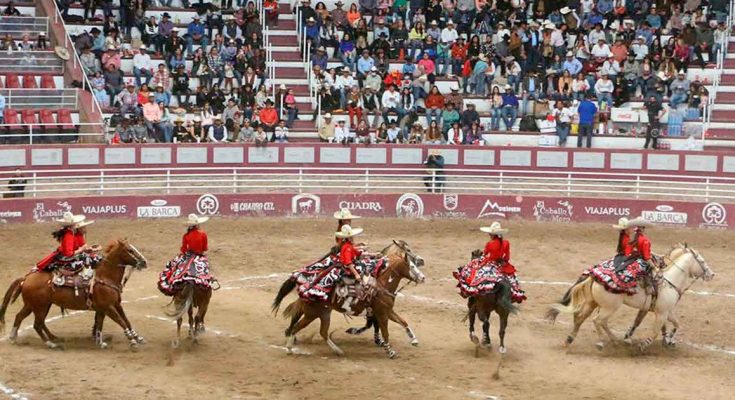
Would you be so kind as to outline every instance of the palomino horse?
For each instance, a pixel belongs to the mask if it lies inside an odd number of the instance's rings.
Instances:
[[[370,307],[382,334],[383,346],[389,358],[393,358],[397,355],[389,343],[388,321],[391,320],[404,326],[407,334],[412,341],[416,339],[414,334],[405,321],[396,314],[393,310],[395,299],[401,280],[405,278],[418,284],[425,280],[425,276],[418,268],[424,264],[423,259],[413,253],[407,243],[403,241],[393,241],[392,246],[397,246],[396,250],[390,249],[383,250],[388,255],[388,266],[379,273],[376,282],[376,292],[369,302],[361,300],[351,306],[354,315],[358,315]],[[295,335],[316,319],[320,319],[320,334],[332,351],[339,355],[344,355],[343,351],[333,342],[329,334],[330,319],[332,310],[345,313],[342,302],[335,294],[336,290],[332,290],[329,302],[311,302],[300,298],[293,302],[285,309],[283,314],[285,318],[291,318],[291,322],[285,333],[287,340],[286,346],[290,354],[295,342]],[[296,286],[296,279],[292,277],[283,283],[273,303],[272,309],[276,313],[282,301]]]
[[[135,332],[126,316],[121,304],[121,295],[125,281],[127,267],[131,266],[138,271],[147,267],[146,258],[124,238],[113,242],[106,247],[104,259],[96,268],[86,296],[76,294],[74,288],[64,287],[55,287],[51,282],[53,276],[51,272],[43,271],[36,271],[14,281],[6,292],[0,311],[0,329],[4,324],[4,318],[8,304],[15,301],[22,294],[24,305],[16,316],[9,338],[11,342],[15,342],[21,322],[32,312],[35,316],[34,329],[49,348],[55,349],[59,346],[54,342],[57,338],[48,329],[44,323],[52,303],[64,309],[83,310],[95,310],[95,324],[93,333],[96,344],[102,347],[106,346],[101,337],[103,319],[108,316],[121,326],[133,349],[144,342],[143,338]]]
[[[176,348],[180,345],[181,333],[181,328],[183,321],[183,315],[188,312],[189,326],[189,336],[195,344],[198,342],[198,334],[205,332],[204,320],[212,294],[212,288],[194,284],[189,281],[183,288],[176,293],[172,302],[174,310],[165,312],[168,316],[176,319],[177,323],[177,338],[172,341],[172,347]],[[195,318],[193,314],[194,308],[197,308],[197,313]]]
[[[504,338],[509,314],[518,312],[518,308],[512,303],[511,296],[511,287],[509,283],[505,281],[501,281],[495,285],[492,291],[478,296],[472,296],[468,298],[468,312],[470,340],[477,345],[488,346],[492,343],[489,335],[490,315],[494,310],[498,315],[500,320],[499,332],[500,344],[498,351],[503,355],[506,351],[504,344]],[[474,325],[476,315],[483,323],[483,339],[481,344],[475,333]],[[478,258],[483,256],[483,251],[478,249],[472,252],[472,259]]]
[[[623,304],[639,310],[647,310],[651,309],[652,296],[640,289],[635,295],[615,294],[606,291],[602,285],[588,277],[572,287],[570,292],[571,300],[568,305],[558,304],[551,306],[557,311],[574,314],[574,326],[566,340],[567,346],[573,342],[582,324],[590,315],[593,311],[599,308],[599,313],[593,320],[600,341],[595,345],[600,349],[604,348],[604,333],[616,345],[618,340],[608,327],[608,320]],[[656,317],[651,336],[642,341],[641,346],[642,351],[648,347],[656,338],[667,320],[673,319],[673,312],[675,307],[683,294],[700,278],[706,281],[711,280],[715,275],[704,259],[696,250],[687,247],[684,252],[671,261],[671,265],[662,274],[663,285],[659,288],[657,302],[652,306]],[[549,319],[554,320],[556,316],[556,312],[549,312]]]

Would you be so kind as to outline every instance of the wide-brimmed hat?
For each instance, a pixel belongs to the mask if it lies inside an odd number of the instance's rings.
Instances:
[[[460,89],[458,84],[457,83],[453,83],[450,87],[450,90],[453,91],[458,91]]]
[[[508,231],[508,229],[503,229],[499,221],[495,221],[488,227],[480,227],[480,231],[491,234],[498,235],[509,232]]]
[[[564,7],[560,9],[560,11],[561,14],[567,14],[571,12],[572,10],[567,6]]]
[[[81,228],[92,224],[96,221],[92,220],[85,220],[78,223],[73,226],[76,229]]]
[[[354,215],[353,215],[349,209],[347,208],[341,208],[340,210],[335,212],[333,215],[334,218],[339,220],[354,219],[358,219],[362,217]],[[344,120],[340,121],[341,122]]]
[[[56,46],[54,49],[55,54],[61,59],[66,61],[70,59],[70,54],[67,48],[66,48],[62,46]]]
[[[651,222],[647,220],[642,217],[638,217],[628,221],[628,226],[631,227],[650,227],[654,225]]]
[[[324,118],[327,119],[333,118],[332,117],[331,113],[326,113],[325,115],[324,113]]]
[[[624,217],[623,217],[618,220],[617,224],[613,224],[612,227],[615,229],[619,230],[626,229],[630,226],[628,218]]]
[[[310,22],[316,22],[316,20],[312,17],[310,17],[305,21]]]
[[[335,233],[336,238],[349,238],[360,235],[364,230],[361,228],[353,228],[349,225],[346,224],[341,227],[340,231]]]
[[[61,219],[56,219],[56,222],[59,222],[63,226],[70,226],[75,225],[85,220],[87,218],[83,215],[75,215],[68,211],[63,214]]]
[[[186,222],[185,222],[187,226],[191,226],[198,225],[204,223],[209,220],[209,217],[203,216],[199,216],[193,213],[188,215]]]

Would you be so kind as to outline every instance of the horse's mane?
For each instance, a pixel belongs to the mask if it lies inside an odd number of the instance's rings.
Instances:
[[[103,252],[104,255],[107,256],[117,251],[122,245],[122,239],[116,239],[118,240],[113,240],[111,241],[104,247]]]

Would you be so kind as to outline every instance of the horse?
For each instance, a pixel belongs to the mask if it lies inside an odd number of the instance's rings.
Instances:
[[[634,295],[608,293],[603,286],[590,277],[578,281],[570,290],[568,304],[558,303],[552,306],[546,316],[553,322],[559,312],[574,314],[574,325],[565,342],[567,346],[572,344],[582,324],[590,315],[594,311],[599,308],[599,312],[593,320],[599,340],[596,345],[599,350],[604,349],[605,333],[613,344],[617,344],[618,340],[608,327],[608,320],[623,304],[642,311],[647,310],[652,310],[656,316],[651,335],[641,342],[640,349],[645,350],[657,337],[667,320],[672,322],[678,328],[678,323],[673,313],[675,307],[684,293],[700,278],[706,281],[712,280],[715,275],[701,254],[693,248],[686,247],[671,263],[662,273],[662,284],[658,291],[657,301],[652,305],[652,296],[640,290]]]
[[[181,337],[181,328],[183,321],[183,315],[188,312],[189,336],[194,343],[198,343],[198,335],[205,332],[204,322],[204,318],[207,312],[213,289],[210,287],[205,287],[197,285],[192,282],[187,282],[182,289],[177,292],[172,301],[173,309],[165,313],[170,317],[176,319],[177,325],[177,337],[172,342],[172,348],[179,348]],[[193,315],[194,308],[198,308],[196,316]]]
[[[399,289],[400,282],[404,278],[416,283],[422,283],[426,278],[419,268],[424,265],[424,259],[414,254],[406,242],[394,240],[392,244],[384,250],[384,254],[388,254],[388,266],[379,273],[376,280],[375,295],[368,301],[361,299],[351,307],[354,315],[358,315],[370,307],[382,334],[382,345],[389,358],[395,358],[397,354],[389,343],[388,320],[392,320],[404,326],[406,333],[412,341],[417,341],[414,333],[405,321],[393,311],[396,294]],[[332,310],[342,313],[346,312],[342,305],[343,301],[338,298],[333,290],[330,294],[329,300],[325,302],[313,302],[299,298],[286,307],[283,313],[284,318],[291,318],[290,326],[285,330],[287,352],[291,354],[295,339],[295,335],[316,319],[320,319],[320,334],[332,351],[339,356],[345,355],[343,351],[333,342],[329,333],[330,318]],[[282,284],[272,306],[272,311],[276,314],[283,299],[296,287],[297,283],[295,277],[291,277]]]
[[[52,272],[44,271],[33,271],[22,278],[16,279],[6,291],[0,311],[0,330],[5,326],[4,318],[8,305],[15,302],[19,296],[23,297],[23,307],[17,314],[9,336],[10,343],[15,343],[20,325],[27,316],[33,313],[35,318],[33,327],[49,349],[60,348],[55,342],[58,338],[49,331],[45,324],[45,319],[53,303],[64,309],[95,311],[95,321],[93,329],[93,336],[96,344],[102,348],[106,347],[101,335],[102,324],[107,315],[122,327],[132,349],[146,342],[133,328],[126,315],[121,304],[121,296],[124,285],[129,277],[127,270],[131,266],[136,270],[141,270],[147,267],[147,260],[137,249],[125,239],[119,239],[109,244],[104,251],[105,257],[95,269],[93,277],[90,281],[87,296],[77,294],[75,288],[65,287],[56,287],[51,283],[53,276]]]
[[[500,321],[499,333],[500,343],[498,350],[501,354],[506,354],[506,349],[504,342],[504,337],[509,315],[514,314],[518,312],[518,307],[512,304],[511,293],[511,285],[506,281],[499,281],[490,292],[468,298],[468,312],[470,339],[475,345],[490,346],[491,342],[489,334],[490,318],[490,314],[494,311],[498,314]],[[483,323],[483,339],[481,344],[475,333],[474,325],[476,315]],[[478,249],[472,252],[472,260],[483,256],[483,251]]]

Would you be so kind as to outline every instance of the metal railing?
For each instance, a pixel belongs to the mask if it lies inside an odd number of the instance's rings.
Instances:
[[[317,168],[263,167],[208,167],[200,168],[72,169],[24,171],[28,181],[24,193],[34,197],[68,194],[81,195],[167,193],[190,193],[194,190],[221,193],[277,191],[310,192],[397,193],[420,192],[439,184],[446,193],[473,193],[564,196],[569,197],[591,197],[715,201],[735,201],[735,178],[718,178],[698,176],[537,171],[529,170],[520,171],[465,169],[444,170],[440,177],[435,171],[422,168],[341,168],[338,172]],[[10,178],[15,171],[2,171],[0,181]]]
[[[78,108],[79,89],[63,89],[0,89],[0,93],[6,98],[6,108],[16,109],[31,108],[70,108],[74,109]]]
[[[0,124],[0,139],[5,140],[10,139],[10,143],[5,144],[17,144],[15,142],[19,142],[31,144],[38,144],[40,138],[42,143],[53,142],[58,143],[64,140],[54,140],[46,141],[47,138],[77,138],[85,136],[92,136],[96,137],[103,136],[98,132],[46,132],[46,129],[51,130],[57,130],[62,126],[85,127],[83,126],[103,127],[104,123],[58,123],[39,123],[27,124],[23,123],[13,124]]]
[[[728,51],[733,22],[735,22],[733,14],[735,11],[735,0],[730,0],[728,13],[726,19],[726,24],[727,28],[726,33],[720,44],[716,57],[716,68],[712,85],[712,89],[709,94],[707,101],[704,106],[703,111],[703,121],[701,142],[704,148],[711,122],[712,113],[718,92],[724,67],[724,63]]]
[[[8,34],[14,35],[14,37],[18,37],[20,35],[28,34],[34,37],[40,32],[49,33],[49,17],[17,16],[2,16],[0,19],[0,35],[4,36]]]
[[[79,69],[84,83],[84,87],[91,89],[93,86],[84,70],[78,53],[70,36],[63,18],[56,2],[54,2],[55,14],[54,24],[61,24],[64,30],[64,46],[68,49],[72,49],[73,66],[74,70]],[[102,117],[102,109],[96,97],[95,96],[91,96],[92,105],[94,110]]]
[[[45,73],[60,74],[64,72],[64,62],[60,59],[51,51],[31,51],[17,50],[15,51],[6,51],[0,52],[0,69],[4,72],[14,72],[19,74],[28,73],[34,74],[41,73]]]
[[[261,29],[263,37],[263,47],[266,51],[266,73],[265,71],[266,81],[263,83],[269,82],[272,88],[272,95],[275,99],[276,88],[275,79],[275,61],[273,58],[273,47],[270,43],[270,29],[267,25],[267,14],[265,9],[263,0],[257,0],[256,7],[258,10],[261,23]]]

